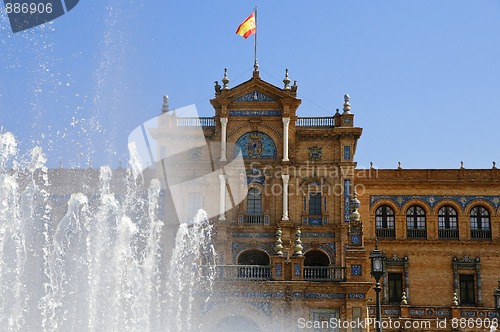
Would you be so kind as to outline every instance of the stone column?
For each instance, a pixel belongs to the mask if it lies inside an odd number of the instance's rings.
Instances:
[[[225,215],[225,199],[226,187],[225,182],[226,178],[224,174],[220,174],[219,176],[220,184],[220,198],[219,196],[220,203],[219,201],[220,211],[219,220],[226,220]]]
[[[227,161],[226,156],[226,151],[227,143],[226,145],[227,139],[227,128],[228,118],[222,118],[221,116],[220,121],[222,126],[221,135],[221,157],[220,161]]]
[[[290,175],[282,175],[283,185],[283,213],[282,220],[289,220],[288,211],[288,188]]]
[[[288,139],[289,128],[290,118],[282,118],[283,126],[284,124],[283,139],[283,160],[281,161],[289,161],[288,157],[289,147],[289,141],[288,143],[289,137]]]

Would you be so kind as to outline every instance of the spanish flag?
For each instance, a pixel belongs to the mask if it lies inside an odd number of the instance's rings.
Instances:
[[[252,13],[244,22],[240,24],[236,32],[236,34],[240,35],[246,39],[247,38],[251,35],[255,33],[256,33],[256,29],[255,12],[252,12]]]

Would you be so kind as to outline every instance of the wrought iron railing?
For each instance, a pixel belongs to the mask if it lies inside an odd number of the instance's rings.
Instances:
[[[296,126],[299,127],[334,127],[334,118],[332,117],[298,117],[296,121]]]
[[[264,224],[264,215],[256,214],[247,214],[245,215],[244,216],[244,223],[247,224]]]
[[[425,229],[407,229],[407,238],[410,239],[426,239],[427,237],[427,230]]]
[[[376,231],[376,236],[379,238],[395,238],[395,229],[391,228],[377,228]]]
[[[441,239],[458,239],[459,237],[458,229],[439,229],[438,232],[438,237]]]
[[[473,229],[471,229],[471,238],[474,239],[492,239],[491,230]]]
[[[199,117],[201,118],[193,117],[187,117],[185,118],[177,118],[177,126],[182,127],[214,127],[215,125],[215,119],[212,117]]]
[[[315,281],[322,281],[326,282],[331,281],[345,281],[345,274],[346,268],[337,266],[304,266],[304,280]]]

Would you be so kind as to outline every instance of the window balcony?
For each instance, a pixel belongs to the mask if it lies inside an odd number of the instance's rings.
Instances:
[[[458,239],[459,237],[458,229],[439,229],[438,231],[438,235],[440,239]]]
[[[395,229],[391,228],[377,228],[376,231],[376,236],[379,238],[387,238],[394,239],[395,237]]]
[[[334,281],[338,282],[345,281],[345,274],[346,268],[337,266],[304,266],[304,280],[313,281],[329,282]]]
[[[491,240],[492,238],[491,234],[491,230],[473,229],[471,229],[471,239],[477,239],[481,240],[482,239],[487,240]]]
[[[427,233],[426,229],[407,229],[407,238],[410,239],[426,239],[427,237]]]

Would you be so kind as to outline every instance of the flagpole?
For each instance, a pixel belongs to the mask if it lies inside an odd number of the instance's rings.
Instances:
[[[256,5],[254,11],[255,21],[255,25],[254,44],[254,71],[258,71],[257,51],[257,34],[258,30],[257,25],[257,7]]]

